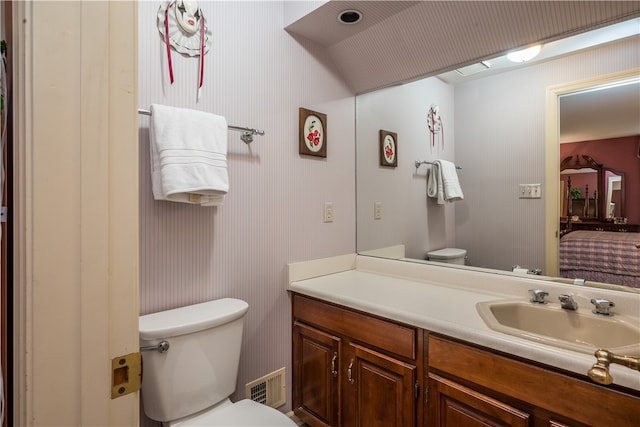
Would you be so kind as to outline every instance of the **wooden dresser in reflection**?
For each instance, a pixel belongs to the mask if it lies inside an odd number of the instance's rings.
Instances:
[[[612,222],[582,221],[571,221],[571,230],[585,230],[602,231],[625,232],[640,232],[640,224],[616,224]],[[561,228],[564,229],[566,228],[566,221],[561,222]]]

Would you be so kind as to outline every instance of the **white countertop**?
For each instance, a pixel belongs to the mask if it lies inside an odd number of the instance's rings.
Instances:
[[[640,317],[640,295],[636,294],[563,284],[531,278],[495,274],[423,264],[359,256],[355,254],[303,263],[289,264],[289,290],[415,326],[569,371],[585,375],[595,362],[594,355],[562,349],[494,331],[487,326],[476,310],[476,304],[480,302],[519,298],[528,299],[528,288],[541,288],[549,292],[549,300],[557,300],[557,294],[571,292],[579,305],[588,306],[591,298],[604,297],[615,301],[618,312]],[[611,364],[610,371],[616,384],[640,391],[640,372]]]

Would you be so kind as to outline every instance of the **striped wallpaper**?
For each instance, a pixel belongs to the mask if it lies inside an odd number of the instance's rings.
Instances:
[[[544,268],[545,186],[545,105],[546,89],[550,87],[628,70],[640,66],[640,37],[634,37],[576,53],[566,57],[487,77],[456,86],[455,93],[456,161],[464,165],[465,207],[456,211],[456,244],[466,249],[473,265],[509,270],[515,263],[527,268]],[[518,199],[518,184],[542,183],[542,199]]]
[[[287,370],[287,405],[280,409],[289,410],[291,402],[291,346],[289,297],[285,290],[287,263],[355,252],[355,138],[354,97],[313,47],[301,45],[283,30],[284,2],[201,1],[200,5],[213,33],[213,44],[205,59],[205,74],[202,98],[196,103],[197,60],[172,52],[175,83],[168,85],[165,50],[155,23],[160,2],[139,1],[139,106],[147,110],[152,103],[197,109],[225,116],[229,124],[264,129],[265,136],[256,136],[252,145],[244,145],[237,132],[228,132],[228,161],[230,189],[223,206],[209,208],[154,200],[151,193],[148,137],[149,117],[140,115],[140,313],[144,314],[223,297],[234,297],[246,300],[250,306],[246,322],[236,399],[244,397],[244,384],[284,366]],[[298,107],[303,107],[327,114],[327,157],[323,159],[298,155]],[[323,223],[323,203],[333,201],[335,218],[333,223]],[[142,416],[142,426],[155,424]]]
[[[239,297],[249,302],[237,390],[232,399],[243,398],[244,384],[283,366],[287,367],[287,411],[291,404],[290,300],[285,290],[287,263],[355,252],[356,246],[355,158],[356,100],[325,55],[311,43],[293,39],[283,28],[290,20],[285,1],[200,1],[201,8],[213,33],[213,46],[205,58],[205,75],[202,99],[196,103],[197,60],[172,52],[175,84],[167,84],[166,55],[155,21],[160,2],[139,1],[139,104],[146,109],[153,103],[198,109],[225,116],[229,124],[263,129],[267,133],[246,146],[235,132],[229,132],[229,192],[223,207],[207,208],[153,200],[151,193],[148,147],[149,117],[140,116],[140,314],[144,314],[223,297]],[[439,82],[417,83],[419,101],[440,103],[448,112],[446,150],[439,153],[412,153],[406,145],[415,132],[399,134],[399,169],[413,171],[414,155],[441,156],[464,166],[462,176],[466,199],[454,212],[430,209],[428,217],[429,236],[438,238],[437,244],[456,245],[468,249],[474,265],[514,262],[499,250],[498,238],[505,224],[529,224],[518,233],[518,245],[506,250],[522,264],[536,266],[542,262],[532,250],[543,243],[532,231],[543,226],[543,201],[526,204],[516,198],[515,185],[543,181],[544,121],[545,87],[638,66],[637,41],[623,41],[616,45],[535,66],[528,71],[505,73],[451,88]],[[304,107],[327,114],[328,155],[326,160],[298,155],[298,107]],[[421,194],[424,190],[424,171],[408,176],[408,187]],[[335,222],[323,223],[323,202],[333,201]],[[495,188],[492,198],[475,198],[480,186]],[[518,159],[500,170],[490,167],[501,159]],[[488,240],[495,242],[495,250],[486,251],[481,245]],[[416,241],[417,253],[429,246],[423,241]],[[374,209],[367,204],[361,208],[363,216]],[[480,222],[471,221],[467,213],[473,211]],[[143,416],[141,425],[155,425]],[[505,200],[516,200],[499,210]],[[371,238],[384,237],[372,231]],[[406,238],[418,236],[410,230]],[[427,213],[418,209],[413,216]]]

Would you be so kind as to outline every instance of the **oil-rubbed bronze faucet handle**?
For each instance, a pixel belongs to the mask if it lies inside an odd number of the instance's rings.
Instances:
[[[596,383],[607,385],[613,383],[613,378],[609,372],[609,365],[612,363],[618,364],[640,372],[640,357],[623,356],[615,354],[603,349],[598,349],[594,354],[597,360],[597,361],[588,372],[588,376]]]
[[[594,354],[597,360],[597,361],[588,372],[588,375],[590,379],[597,383],[607,385],[613,383],[613,378],[609,372],[609,366],[610,362],[608,350],[598,349]]]

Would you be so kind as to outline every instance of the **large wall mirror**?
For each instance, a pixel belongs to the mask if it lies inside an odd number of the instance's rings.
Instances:
[[[596,197],[591,210],[576,218],[572,225],[595,222],[605,227],[626,221],[626,236],[635,236],[633,225],[640,224],[640,212],[636,214],[640,189],[630,183],[640,183],[640,129],[636,114],[635,130],[630,133],[618,124],[618,134],[579,136],[562,142],[575,151],[562,155],[560,129],[563,124],[562,97],[592,92],[596,108],[602,108],[606,87],[614,89],[617,83],[637,81],[621,90],[634,91],[637,100],[640,69],[640,37],[636,35],[530,65],[483,76],[481,72],[467,78],[448,80],[447,75],[428,78],[356,96],[357,251],[362,254],[399,258],[409,261],[425,262],[428,252],[443,248],[466,249],[466,268],[481,268],[501,274],[513,274],[513,266],[548,276],[560,277],[559,246],[565,196],[560,162],[567,156],[586,155],[602,166],[590,188],[589,199]],[[415,163],[440,159],[450,161],[458,166],[457,175],[464,194],[464,200],[441,205],[426,196],[427,180],[433,165]],[[379,130],[396,133],[397,167],[383,167],[379,161]],[[438,105],[443,131],[435,136],[429,133],[427,114],[432,105]],[[617,143],[625,147],[611,160],[594,147],[595,141]],[[539,185],[539,197],[522,197],[522,188]],[[634,287],[609,279],[604,281],[635,291]],[[600,285],[592,276],[586,283]],[[571,175],[575,187],[580,180]]]

